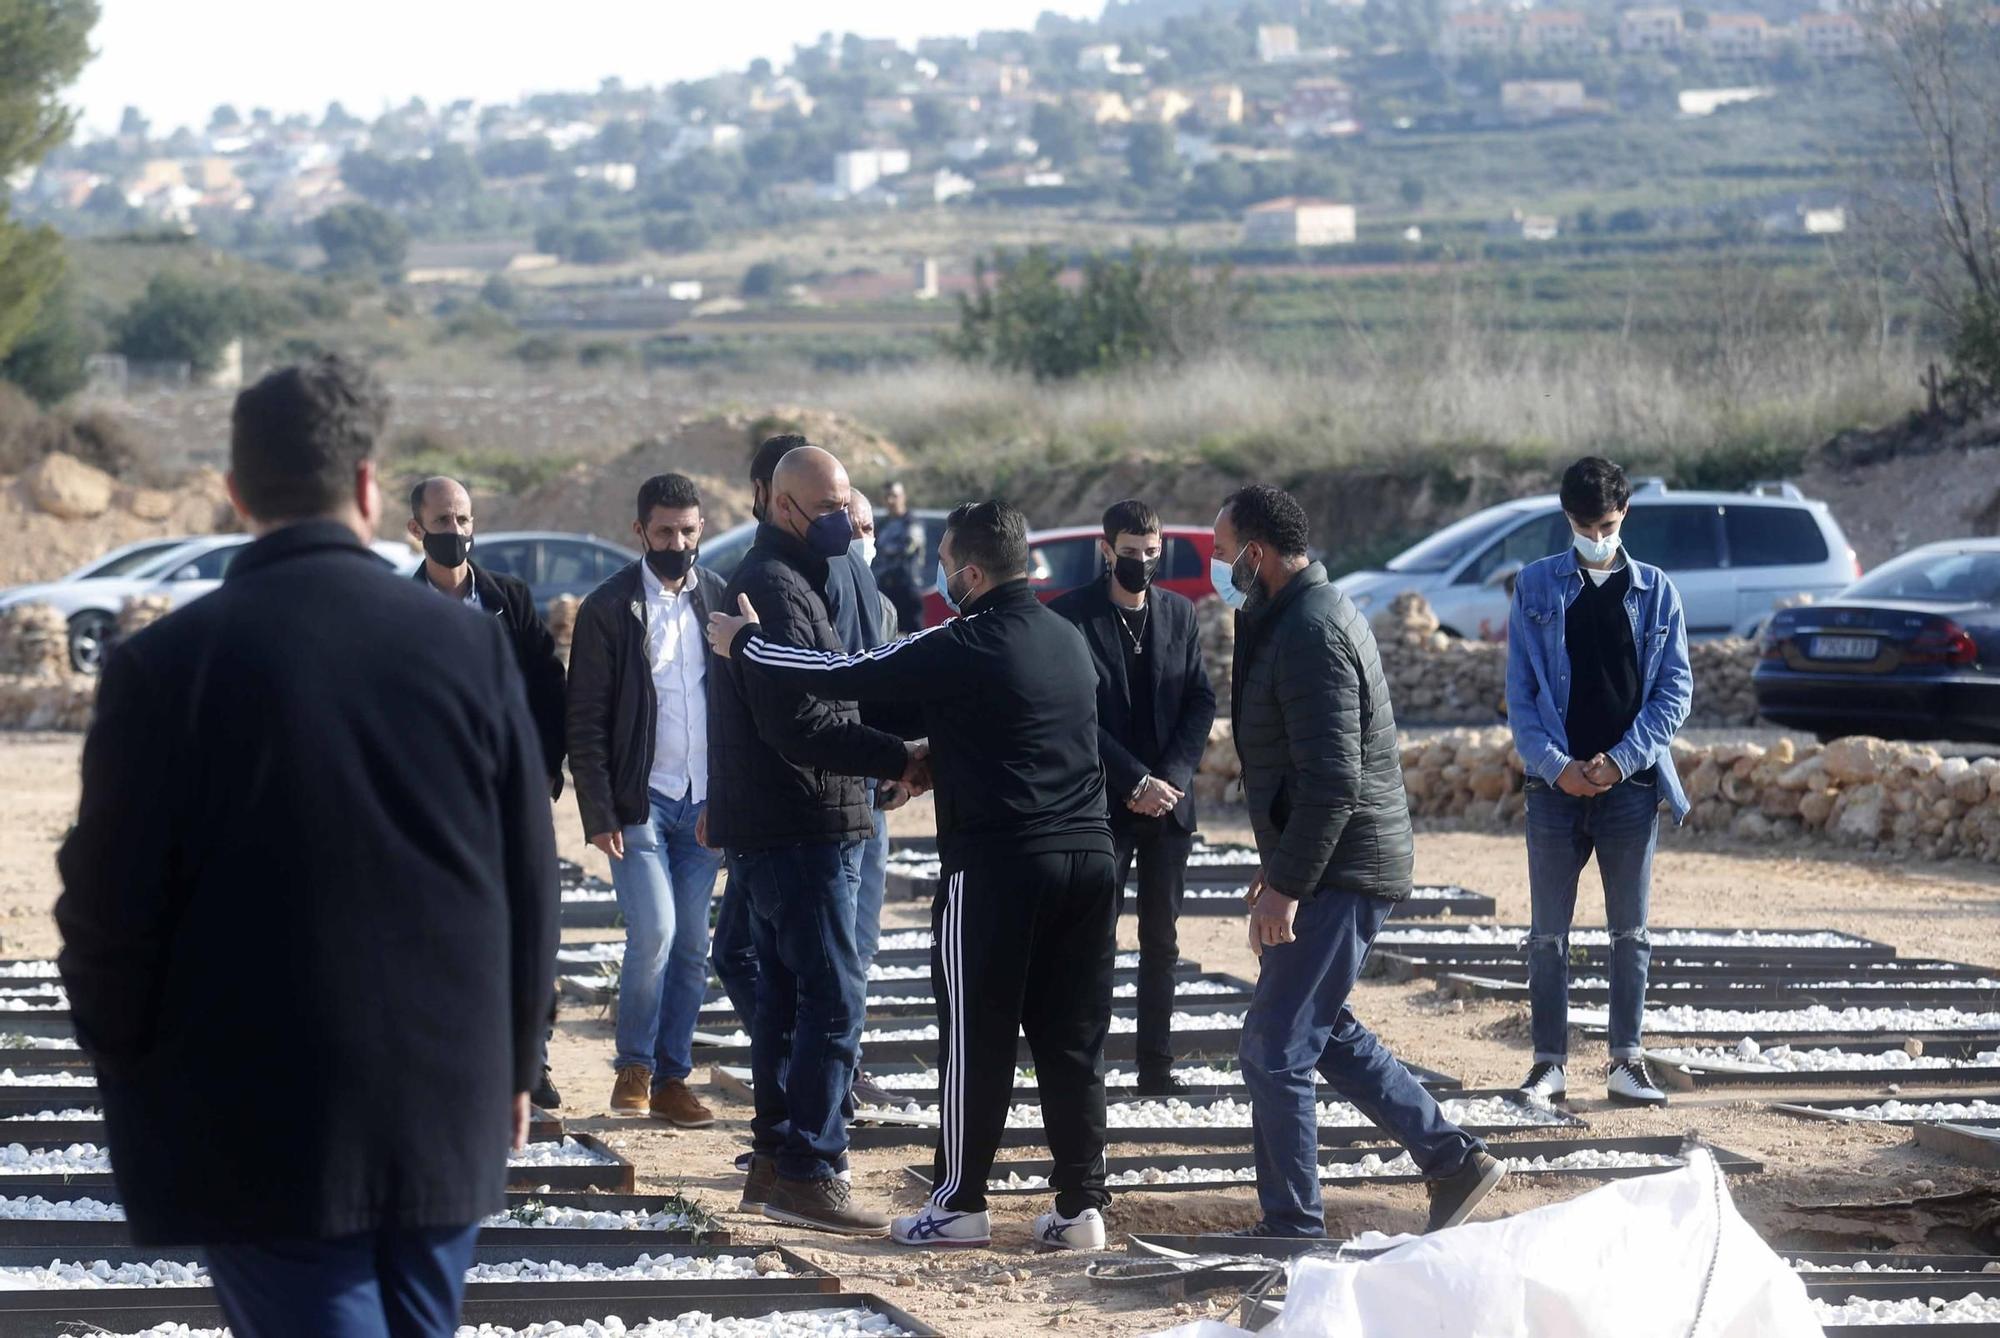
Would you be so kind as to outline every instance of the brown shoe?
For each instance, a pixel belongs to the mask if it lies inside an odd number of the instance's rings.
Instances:
[[[626,1065],[618,1069],[610,1104],[612,1110],[616,1113],[640,1114],[647,1112],[652,1076],[643,1065]]]
[[[714,1124],[714,1113],[698,1099],[681,1079],[672,1079],[658,1085],[651,1090],[649,1114],[653,1118],[667,1121],[681,1128],[703,1128]]]
[[[776,1174],[762,1211],[768,1220],[843,1235],[861,1237],[887,1237],[890,1227],[889,1218],[884,1214],[859,1208],[852,1202],[850,1185],[834,1176],[819,1180],[796,1180]]]
[[[752,1154],[749,1168],[746,1174],[739,1211],[754,1212],[760,1210],[773,1197],[777,1175],[775,1159],[766,1155]]]

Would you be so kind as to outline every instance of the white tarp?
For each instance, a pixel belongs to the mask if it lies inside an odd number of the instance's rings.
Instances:
[[[1800,1279],[1741,1218],[1710,1155],[1696,1151],[1682,1170],[1619,1181],[1567,1202],[1423,1237],[1408,1237],[1386,1254],[1356,1262],[1304,1257],[1292,1265],[1283,1315],[1262,1330],[1264,1338],[1671,1338],[1823,1338]],[[1168,1331],[1162,1338],[1241,1338],[1244,1330],[1206,1319]]]

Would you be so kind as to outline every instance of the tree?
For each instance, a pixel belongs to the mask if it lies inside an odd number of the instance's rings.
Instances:
[[[924,97],[916,100],[913,105],[912,139],[917,143],[932,146],[944,144],[957,134],[957,114],[949,103],[939,97]]]
[[[400,279],[408,251],[409,231],[401,221],[379,209],[358,202],[333,207],[315,218],[312,225],[315,237],[326,254],[328,270],[344,274],[372,273],[391,281]]]
[[[0,378],[13,383],[45,407],[56,404],[84,388],[88,381],[87,360],[95,350],[93,334],[82,318],[67,280],[42,305],[35,322],[0,363]]]
[[[784,264],[778,261],[758,261],[748,268],[741,283],[741,295],[746,298],[767,298],[777,296],[790,283],[790,276]]]
[[[95,0],[0,0],[0,182],[37,161],[70,135],[75,113],[59,101],[63,89],[75,79],[90,55],[88,37],[99,13]],[[12,221],[4,190],[0,190],[0,357],[5,357],[33,327],[64,273],[62,253],[58,236],[48,227],[30,229]]]
[[[1413,177],[1404,177],[1399,184],[1399,196],[1405,206],[1412,209],[1420,208],[1426,197],[1426,185],[1421,179]]]
[[[697,214],[665,215],[648,216],[642,225],[642,240],[649,249],[670,253],[697,252],[707,245],[710,238],[710,229],[704,220]]]
[[[1177,182],[1181,172],[1172,132],[1168,127],[1155,123],[1133,125],[1127,139],[1126,160],[1131,179],[1143,189],[1150,191]]]
[[[114,347],[131,360],[145,362],[185,362],[198,374],[210,373],[219,365],[224,348],[241,330],[241,300],[234,290],[206,285],[189,276],[170,271],[154,275],[144,294],[131,305],[116,323]]]
[[[1072,166],[1083,156],[1085,132],[1081,117],[1072,107],[1058,103],[1037,103],[1032,114],[1030,132],[1038,147],[1038,152],[1057,167]]]
[[[544,136],[533,136],[517,139],[503,140],[482,148],[477,159],[480,167],[489,177],[506,178],[545,174],[555,168],[559,156],[552,142]]]
[[[132,138],[143,142],[149,137],[150,123],[136,106],[127,105],[122,111],[118,133],[121,138]]]
[[[243,123],[240,115],[232,104],[222,103],[213,109],[208,127],[211,132],[219,132],[239,128]]]

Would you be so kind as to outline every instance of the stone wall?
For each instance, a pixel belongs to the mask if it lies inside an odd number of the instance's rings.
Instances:
[[[66,621],[52,606],[29,603],[0,611],[0,729],[81,731],[87,725],[95,693],[95,679],[70,673]]]

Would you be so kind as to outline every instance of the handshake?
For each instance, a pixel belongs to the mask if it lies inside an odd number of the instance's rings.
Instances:
[[[1623,777],[1618,765],[1602,752],[1587,760],[1572,760],[1557,777],[1557,786],[1562,792],[1577,797],[1593,797],[1603,794],[1621,782]]]
[[[1159,777],[1147,776],[1126,800],[1129,810],[1146,817],[1159,817],[1173,811],[1184,798],[1184,793]]]
[[[906,742],[906,763],[904,772],[898,780],[883,782],[878,786],[876,804],[883,812],[892,812],[935,787],[929,762],[930,750],[927,741]]]

